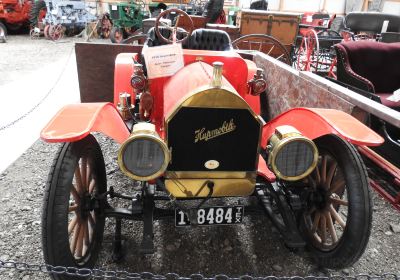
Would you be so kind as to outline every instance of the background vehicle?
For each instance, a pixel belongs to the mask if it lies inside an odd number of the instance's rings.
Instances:
[[[233,224],[240,223],[245,215],[266,214],[280,232],[287,246],[293,248],[308,246],[319,264],[328,267],[345,267],[357,261],[366,247],[371,227],[371,205],[365,166],[352,143],[360,145],[380,145],[382,138],[345,112],[329,109],[294,108],[265,123],[261,116],[260,96],[267,86],[263,72],[253,61],[246,60],[232,50],[228,34],[219,30],[200,29],[176,35],[182,43],[184,64],[173,76],[155,76],[157,63],[149,64],[152,55],[141,53],[140,46],[129,46],[135,53],[122,53],[117,56],[114,72],[114,103],[88,103],[68,105],[61,110],[42,131],[41,138],[49,142],[64,142],[54,160],[45,193],[43,217],[43,246],[46,263],[78,267],[93,266],[97,258],[103,234],[105,217],[116,218],[114,255],[117,259],[121,257],[121,219],[143,220],[143,237],[139,250],[144,253],[154,253],[153,220],[175,217],[175,226]],[[117,160],[121,169],[140,190],[130,195],[116,193],[113,188],[107,188],[105,167],[101,149],[91,132],[102,132],[121,144]],[[160,18],[173,11],[184,17],[189,16],[180,10],[167,10],[159,15],[153,33],[146,43],[149,47],[164,45],[171,41],[170,34],[177,31],[158,26]],[[109,200],[118,198],[125,200],[132,206],[124,209],[110,207]],[[85,97],[102,101],[105,97],[96,92],[96,96]],[[163,46],[152,50],[158,54],[170,46]],[[179,58],[174,51],[169,54],[173,61]],[[250,203],[246,198],[254,198],[257,203]],[[140,63],[146,63],[142,57],[147,60],[146,71]],[[139,106],[136,115],[132,103]],[[215,43],[209,43],[211,38],[216,38]],[[220,200],[228,196],[231,200]]]
[[[139,0],[140,1],[133,1],[121,3],[110,4],[109,7],[110,13],[110,17],[113,23],[113,26],[111,30],[110,38],[113,43],[120,43],[123,39],[128,37],[134,34],[138,30],[142,27],[142,21],[145,19],[150,17],[150,14],[143,1]]]
[[[356,92],[388,107],[400,112],[400,101],[392,101],[388,99],[400,86],[400,78],[397,69],[397,62],[400,57],[400,43],[389,44],[366,40],[357,41],[345,42],[335,45],[336,52],[338,57],[338,74],[336,82],[344,86],[349,87]],[[365,156],[367,161],[372,163],[376,166],[372,171],[375,175],[372,184],[376,190],[388,200],[395,208],[400,209],[400,128],[389,123],[372,114],[368,114],[364,116],[365,122],[385,139],[385,143],[379,147],[372,148],[360,147],[361,154]],[[365,60],[365,57],[373,57],[376,59],[369,59]],[[380,68],[380,72],[375,70]]]
[[[18,30],[29,25],[29,14],[32,4],[31,0],[22,1],[14,0],[4,0],[0,2],[0,41],[1,37],[5,37],[7,34],[7,30],[14,31]]]
[[[37,29],[33,28],[31,34],[32,37],[38,37],[38,33],[42,30],[45,37],[54,40],[59,40],[66,34],[75,34],[80,32],[85,28],[87,23],[96,21],[96,16],[90,13],[85,1],[75,0],[68,1],[64,0],[37,0],[33,6],[30,18],[32,27],[37,27]],[[43,13],[46,9],[47,13]]]

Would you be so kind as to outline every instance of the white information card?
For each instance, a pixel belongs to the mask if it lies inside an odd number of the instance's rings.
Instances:
[[[171,44],[167,45],[153,47],[145,47],[142,52],[144,56],[145,60],[148,77],[150,79],[154,78],[165,77],[170,76],[174,74],[184,66],[183,52],[181,44]]]

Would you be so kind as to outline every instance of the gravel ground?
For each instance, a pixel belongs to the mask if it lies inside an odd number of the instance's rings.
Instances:
[[[373,192],[374,209],[373,229],[368,247],[359,262],[350,268],[338,271],[322,270],[316,267],[307,251],[294,253],[285,248],[278,234],[265,217],[245,217],[243,225],[222,227],[200,227],[176,229],[172,221],[155,222],[155,235],[156,253],[151,256],[142,256],[137,252],[141,239],[140,222],[123,222],[123,228],[126,250],[125,260],[119,264],[113,263],[110,257],[114,225],[112,220],[107,220],[103,246],[97,266],[104,269],[126,270],[132,272],[141,272],[146,271],[162,274],[173,272],[186,276],[195,273],[201,273],[208,276],[222,273],[233,276],[247,274],[260,276],[265,275],[285,276],[290,275],[353,275],[361,273],[379,273],[388,272],[400,274],[400,256],[398,252],[400,241],[400,234],[390,229],[390,224],[400,224],[399,213]],[[43,263],[40,232],[41,228],[41,208],[46,178],[58,144],[46,144],[39,140],[16,161],[16,162],[0,175],[0,260],[10,260],[34,263]],[[14,78],[21,69],[34,72],[36,63],[50,63],[56,55],[67,55],[74,40],[70,39],[64,44],[41,40],[32,42],[25,36],[10,37],[8,44],[0,46],[0,52],[5,49],[12,50],[14,43],[18,51],[11,58],[6,56],[6,62],[1,61],[0,74],[0,83]],[[105,158],[109,184],[128,193],[132,189],[129,185],[129,181],[120,171],[116,163],[117,146],[112,140],[98,136]],[[48,279],[46,275],[0,269],[0,279]],[[43,52],[50,55],[46,58],[42,56],[28,55]],[[10,71],[5,71],[3,65],[7,66]]]

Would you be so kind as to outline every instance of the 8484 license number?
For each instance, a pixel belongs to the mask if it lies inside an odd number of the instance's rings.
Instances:
[[[244,206],[220,206],[216,207],[212,207],[195,209],[190,209],[188,213],[180,209],[175,209],[175,226],[179,227],[193,225],[226,225],[242,223],[244,214]]]

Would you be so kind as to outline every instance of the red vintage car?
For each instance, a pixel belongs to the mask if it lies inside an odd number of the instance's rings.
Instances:
[[[41,132],[43,141],[62,143],[51,168],[44,200],[43,223],[43,247],[46,264],[93,268],[101,248],[105,218],[115,218],[117,222],[114,245],[114,258],[121,258],[121,219],[143,220],[143,239],[139,249],[145,254],[154,253],[153,220],[173,218],[177,227],[231,225],[242,223],[244,215],[250,215],[261,210],[268,216],[280,232],[289,248],[309,247],[318,264],[330,268],[346,267],[357,261],[366,249],[371,229],[372,210],[366,169],[354,145],[378,146],[384,141],[380,136],[348,114],[333,109],[299,108],[292,109],[271,120],[266,120],[261,116],[263,104],[259,97],[265,95],[266,84],[263,70],[231,48],[229,36],[223,31],[206,29],[183,32],[173,28],[159,26],[157,20],[141,52],[119,54],[115,60],[114,83],[114,104],[105,102],[72,104],[61,109]],[[132,186],[127,185],[123,195],[108,186],[102,150],[92,132],[101,132],[119,143],[118,162],[120,168],[141,191],[135,195]],[[224,206],[210,203],[216,198],[258,197],[258,206],[238,203],[226,198]],[[115,199],[126,200],[131,206],[123,209],[111,207],[109,201]],[[54,275],[54,279],[72,279],[62,275]],[[169,202],[163,207],[158,207],[155,203]],[[183,11],[174,10],[184,17],[188,17]],[[193,202],[190,208],[186,203],[189,199]]]

